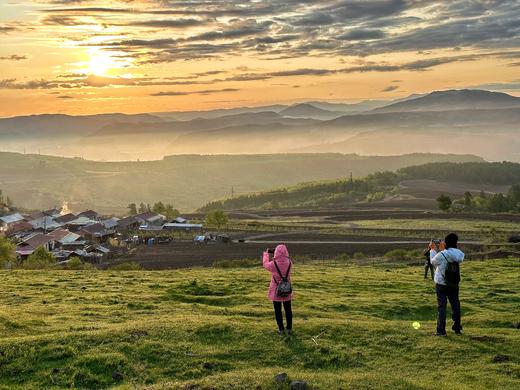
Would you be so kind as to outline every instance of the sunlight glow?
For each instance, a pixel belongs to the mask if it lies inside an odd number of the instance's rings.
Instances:
[[[110,75],[111,71],[121,69],[121,64],[117,60],[113,58],[109,52],[104,51],[97,48],[92,48],[94,49],[90,49],[88,54],[89,58],[86,64],[87,66],[87,72],[95,75],[102,76],[106,76]]]

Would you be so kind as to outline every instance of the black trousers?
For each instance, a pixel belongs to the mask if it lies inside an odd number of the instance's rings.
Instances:
[[[433,265],[429,264],[425,264],[425,269],[424,278],[427,278],[429,269],[431,271],[431,275],[432,281],[434,278],[434,272]]]
[[[449,287],[444,285],[436,284],[436,290],[438,305],[437,330],[437,334],[446,334],[446,317],[447,301],[449,300],[452,311],[452,318],[454,323],[452,329],[457,332],[462,330],[461,321],[461,311],[459,297],[459,287]]]
[[[282,311],[282,302],[284,308],[286,319],[287,327],[288,331],[292,329],[292,314],[291,301],[278,302],[274,301],[273,302],[276,320],[279,330],[284,330],[284,327]]]

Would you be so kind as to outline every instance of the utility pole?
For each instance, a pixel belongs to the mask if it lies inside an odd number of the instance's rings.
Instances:
[[[234,198],[234,188],[232,185],[231,192],[231,198]]]

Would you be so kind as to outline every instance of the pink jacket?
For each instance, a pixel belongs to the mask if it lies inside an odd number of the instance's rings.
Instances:
[[[263,267],[271,273],[271,279],[269,288],[268,293],[268,297],[271,301],[275,301],[279,302],[288,301],[292,300],[293,294],[288,297],[282,298],[276,296],[277,283],[279,283],[281,279],[275,266],[275,260],[283,276],[285,276],[288,268],[291,263],[289,256],[288,251],[285,245],[281,244],[275,248],[274,256],[274,260],[270,261],[269,253],[266,250],[263,254]],[[291,265],[291,269],[289,273],[288,280],[291,281],[291,277],[293,265]]]

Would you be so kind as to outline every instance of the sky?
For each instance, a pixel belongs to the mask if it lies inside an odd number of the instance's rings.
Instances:
[[[369,99],[390,99],[445,89],[482,88],[520,95],[520,2],[516,0],[493,1],[353,0],[283,0],[277,1],[171,0],[0,0],[0,117],[46,113],[87,114],[110,112],[138,113],[146,112],[201,110],[318,100],[353,102]]]

